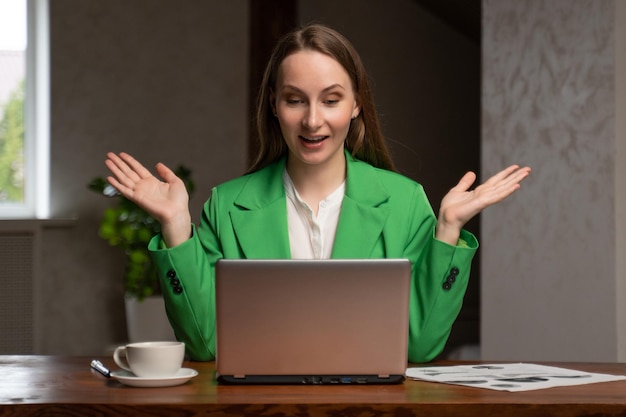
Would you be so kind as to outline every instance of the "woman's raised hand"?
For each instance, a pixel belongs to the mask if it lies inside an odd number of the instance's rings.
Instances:
[[[183,181],[175,175],[173,171],[160,162],[156,167],[157,174],[164,180],[160,180],[129,154],[123,152],[118,155],[110,152],[105,163],[112,175],[107,177],[107,181],[124,196],[142,208],[161,224],[162,233],[166,244],[171,247],[181,243],[188,239],[191,233],[191,218],[188,205],[189,196]]]
[[[496,174],[473,190],[469,190],[476,179],[476,174],[472,172],[466,173],[461,179],[458,184],[449,191],[442,200],[439,213],[436,231],[436,238],[452,245],[456,245],[462,228],[469,220],[486,208],[503,200],[520,188],[520,183],[532,172],[529,167],[521,168],[517,165],[512,165]]]

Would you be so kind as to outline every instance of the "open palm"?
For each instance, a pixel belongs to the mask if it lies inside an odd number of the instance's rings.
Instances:
[[[462,227],[470,220],[486,208],[503,200],[520,188],[520,184],[530,173],[530,167],[521,168],[517,165],[512,165],[491,177],[485,182],[472,190],[470,190],[476,179],[476,174],[472,172],[466,173],[461,179],[458,184],[447,193],[442,200],[440,207],[437,230],[437,237],[445,241],[455,242]]]
[[[112,176],[107,177],[107,181],[124,196],[138,205],[163,225],[188,212],[188,206],[189,196],[183,181],[174,174],[168,167],[160,163],[156,165],[157,174],[164,180],[160,180],[130,155],[122,152],[118,155],[109,152],[105,164],[111,172]]]

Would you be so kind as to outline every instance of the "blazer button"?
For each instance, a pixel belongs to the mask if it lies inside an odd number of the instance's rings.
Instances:
[[[176,272],[172,269],[170,269],[166,274],[167,277],[171,279],[176,277]]]
[[[455,282],[456,280],[456,276],[451,274],[447,277],[446,281],[451,284]]]
[[[179,284],[178,286],[174,286],[173,288],[173,292],[176,294],[181,294],[183,291],[182,287]]]
[[[180,280],[177,278],[172,278],[170,281],[171,285],[174,286],[179,286],[180,284]]]
[[[451,289],[452,285],[450,282],[447,281],[443,283],[442,288],[447,291]]]
[[[458,268],[456,267],[452,267],[450,271],[450,274],[454,276],[457,276],[459,273],[460,272]]]

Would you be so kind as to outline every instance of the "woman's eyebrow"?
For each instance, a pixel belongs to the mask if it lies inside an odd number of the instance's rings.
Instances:
[[[322,92],[325,93],[336,88],[341,88],[339,89],[345,90],[345,89],[341,84],[337,83],[335,83],[323,89]],[[288,89],[289,90],[293,90],[300,93],[304,93],[304,91],[297,87],[293,85],[289,84],[286,84],[282,86],[282,90]]]

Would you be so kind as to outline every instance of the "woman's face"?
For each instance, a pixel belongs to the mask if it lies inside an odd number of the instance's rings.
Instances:
[[[352,119],[360,112],[349,75],[339,63],[329,56],[316,51],[304,50],[287,56],[282,62],[278,71],[276,85],[272,103],[281,127],[283,137],[289,150],[289,164],[292,169],[297,165],[315,165],[323,167],[329,164],[344,164],[343,147]]]

